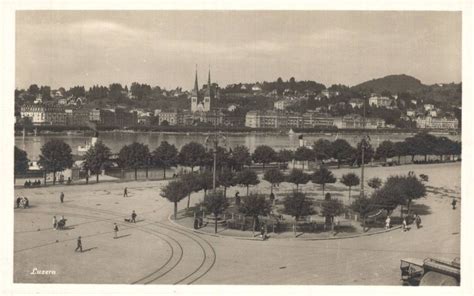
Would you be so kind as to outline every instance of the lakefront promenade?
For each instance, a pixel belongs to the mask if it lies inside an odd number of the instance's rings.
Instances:
[[[415,200],[412,207],[422,216],[422,228],[413,227],[405,233],[398,229],[373,235],[334,240],[308,240],[291,237],[270,238],[266,241],[239,239],[232,236],[203,234],[177,225],[169,220],[174,205],[159,194],[168,181],[155,181],[109,182],[87,185],[54,186],[31,189],[15,189],[15,196],[22,195],[29,197],[31,208],[14,210],[14,281],[18,283],[113,283],[160,284],[303,284],[400,285],[399,259],[406,257],[425,258],[430,256],[451,259],[460,256],[460,210],[462,206],[460,191],[460,163],[440,164],[366,168],[366,178],[378,177],[384,179],[393,175],[405,175],[410,171],[428,176],[426,197]],[[52,220],[53,215],[64,216],[67,220],[66,230],[53,230]],[[269,191],[270,184],[263,181],[254,189],[265,193]],[[82,237],[83,252],[74,252],[78,235]],[[335,177],[339,178],[352,169],[345,168],[333,170]],[[203,197],[202,191],[191,195],[192,203],[199,202]],[[135,223],[125,222],[134,209],[138,215]],[[228,188],[228,197],[238,190],[245,192],[244,186]],[[331,184],[326,190],[332,192],[342,185]],[[114,239],[114,222],[119,226],[118,238]],[[457,209],[453,210],[450,205],[453,198],[458,201]],[[186,208],[186,198],[177,205],[180,210]],[[59,201],[61,191],[65,193],[64,204]],[[122,197],[125,185],[128,189],[128,197]],[[340,191],[339,199],[347,198],[344,191]],[[281,184],[291,189],[291,183]]]

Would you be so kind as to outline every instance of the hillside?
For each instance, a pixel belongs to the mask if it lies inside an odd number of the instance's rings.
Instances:
[[[371,92],[380,93],[384,91],[388,91],[394,94],[401,92],[412,92],[420,90],[426,87],[419,80],[411,76],[402,74],[400,75],[391,75],[380,78],[367,81],[352,87],[352,89],[359,91],[366,92]]]

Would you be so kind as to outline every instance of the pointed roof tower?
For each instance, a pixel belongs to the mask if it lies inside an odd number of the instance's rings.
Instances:
[[[205,96],[211,97],[212,92],[211,77],[210,67],[209,65],[208,80],[208,84],[205,94]]]
[[[197,68],[197,64],[196,66],[195,75],[195,79],[194,88],[192,92],[192,96],[193,95],[197,97],[199,92],[198,79]]]
[[[210,67],[209,65],[208,79],[208,85],[211,85],[211,76]]]

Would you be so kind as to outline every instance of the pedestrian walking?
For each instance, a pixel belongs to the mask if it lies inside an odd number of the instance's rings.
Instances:
[[[385,228],[386,230],[390,229],[390,225],[391,221],[390,215],[389,217],[388,215],[385,221]]]
[[[415,217],[415,221],[417,228],[418,229],[419,229],[421,224],[421,218],[417,213]]]
[[[269,198],[272,205],[275,205],[275,196],[273,192],[271,192]]]
[[[64,194],[62,191],[60,194],[60,202],[63,203],[64,201]]]
[[[453,198],[451,205],[452,205],[452,209],[455,210],[456,208],[456,206],[457,202],[455,198]]]
[[[118,227],[118,226],[115,222],[114,224],[114,239],[117,239],[117,235],[119,230]]]
[[[402,231],[405,232],[407,231],[407,225],[406,218],[403,218],[402,227]]]
[[[56,231],[57,225],[57,220],[56,216],[53,216],[53,229],[55,229]]]
[[[235,194],[235,203],[236,205],[240,205],[241,199],[239,195],[239,191],[238,190]]]
[[[76,253],[79,249],[81,253],[82,251],[83,253],[82,245],[81,236],[79,236],[77,240],[77,246],[75,250]]]
[[[123,197],[128,197],[128,189],[126,186],[124,189]]]
[[[137,215],[135,212],[135,210],[133,210],[131,216],[131,221],[130,222],[136,223],[136,219]]]
[[[24,197],[24,206],[25,208],[29,208],[29,199],[26,197]]]
[[[19,208],[20,206],[21,201],[21,197],[19,195],[16,200],[16,207]]]

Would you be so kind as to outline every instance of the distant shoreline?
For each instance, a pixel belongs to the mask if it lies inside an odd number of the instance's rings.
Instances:
[[[272,129],[268,130],[257,129],[239,130],[219,129],[215,130],[211,128],[201,129],[184,129],[175,130],[171,129],[159,130],[152,128],[148,129],[99,129],[98,132],[107,134],[114,133],[122,133],[126,134],[131,133],[144,133],[178,135],[185,134],[209,134],[217,132],[234,135],[290,135],[288,131],[291,130],[276,130]],[[311,129],[302,129],[294,128],[293,130],[295,136],[299,134],[312,135],[344,135],[359,134],[363,132],[374,135],[375,134],[414,134],[422,132],[428,132],[435,135],[461,135],[461,130],[435,130],[413,129],[368,129],[364,130],[360,129],[317,130]],[[44,127],[39,127],[37,134],[42,136],[47,135],[80,135],[89,136],[95,132],[87,128],[82,129],[63,129],[59,130],[55,129],[48,129]],[[21,130],[15,130],[15,137],[21,137],[22,133]],[[28,137],[34,136],[34,132],[30,131],[25,135]]]

